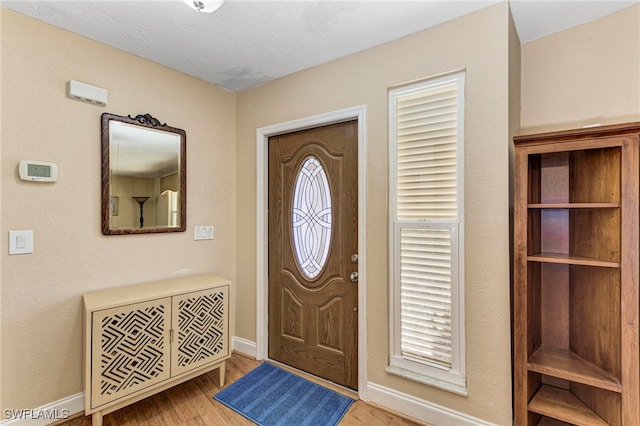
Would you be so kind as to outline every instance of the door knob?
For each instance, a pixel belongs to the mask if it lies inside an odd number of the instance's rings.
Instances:
[[[350,280],[353,284],[354,283],[358,282],[358,272],[352,272],[350,275]]]

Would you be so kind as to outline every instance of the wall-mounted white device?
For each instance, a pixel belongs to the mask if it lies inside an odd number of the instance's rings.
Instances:
[[[9,231],[9,255],[24,254],[29,254],[33,253],[33,230],[22,230],[20,231]]]
[[[68,81],[68,94],[70,98],[103,106],[107,106],[107,97],[108,93],[106,89],[80,82],[72,80]]]
[[[58,169],[57,164],[48,162],[25,160],[21,160],[19,164],[19,175],[22,180],[37,182],[55,182],[58,177]]]

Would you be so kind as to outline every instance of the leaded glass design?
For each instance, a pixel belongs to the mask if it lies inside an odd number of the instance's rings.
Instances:
[[[295,181],[293,189],[292,220],[293,248],[300,269],[307,279],[314,279],[320,274],[325,265],[328,256],[331,240],[332,218],[332,202],[327,175],[320,161],[315,156],[309,156],[304,161]]]

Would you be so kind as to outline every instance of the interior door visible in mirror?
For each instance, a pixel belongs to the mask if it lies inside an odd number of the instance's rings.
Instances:
[[[149,114],[126,117],[105,113],[102,116],[102,233],[106,235],[171,232],[184,232],[186,228],[186,134],[184,130],[168,126]]]

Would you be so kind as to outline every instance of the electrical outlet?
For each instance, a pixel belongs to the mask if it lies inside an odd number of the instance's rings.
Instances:
[[[214,237],[214,227],[212,226],[195,226],[194,229],[194,240],[212,240]]]

